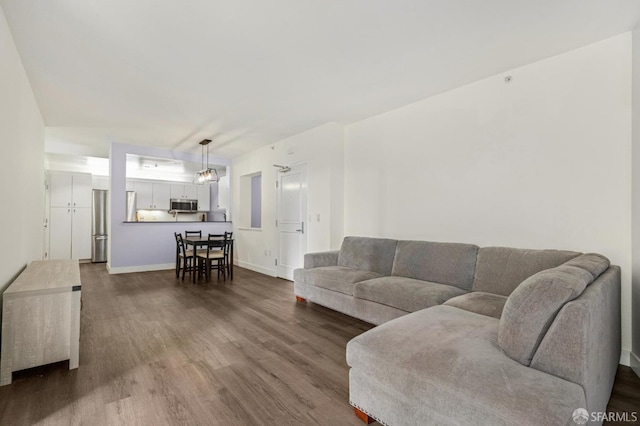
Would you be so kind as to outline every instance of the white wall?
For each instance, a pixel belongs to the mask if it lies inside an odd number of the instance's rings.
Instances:
[[[633,173],[632,180],[632,257],[633,261],[632,278],[632,343],[631,366],[640,377],[640,24],[634,30],[632,34],[632,101],[633,107],[632,140],[632,169]]]
[[[43,225],[45,193],[44,188],[44,124],[38,107],[7,24],[4,13],[0,7],[0,142],[2,153],[0,161],[0,199],[20,201],[20,212],[5,207],[0,210],[0,230],[4,244],[0,245],[0,294],[31,260],[41,259],[44,233]]]
[[[347,128],[345,148],[345,234],[462,242],[530,248],[553,248],[602,253],[622,267],[622,335],[627,365],[631,341],[631,35],[627,33],[598,43],[510,71],[354,124]],[[504,80],[506,74],[514,77],[508,85]]]
[[[292,165],[300,163],[307,163],[308,202],[307,239],[307,252],[313,252],[339,248],[343,237],[343,208],[344,202],[343,191],[344,131],[341,125],[329,123],[233,159],[232,188],[232,218],[234,225],[236,244],[236,258],[241,266],[271,275],[276,274],[275,261],[277,256],[276,209],[276,188],[277,170],[272,164]],[[241,176],[262,172],[262,228],[258,230],[243,228],[237,220],[244,217],[241,207],[247,208],[251,203],[241,203]],[[316,220],[320,214],[320,221]]]

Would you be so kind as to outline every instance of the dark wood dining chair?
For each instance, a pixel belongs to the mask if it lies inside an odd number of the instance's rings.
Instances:
[[[182,269],[182,279],[184,282],[185,274],[188,271],[191,275],[194,271],[193,256],[193,250],[186,250],[185,244],[181,234],[179,233],[174,233],[176,241],[176,278],[178,278]]]
[[[201,238],[202,236],[202,231],[190,231],[186,230],[185,232],[185,236],[186,238],[191,237],[196,237]],[[198,254],[203,253],[207,250],[202,249],[198,249],[197,252]],[[196,245],[195,247],[194,245],[194,249],[197,249]]]
[[[225,248],[225,253],[224,251],[225,258],[226,272],[232,279],[231,268],[232,266],[230,260],[230,250],[233,243],[232,236],[233,238],[233,232],[225,232],[224,234],[226,243]]]
[[[207,249],[205,253],[199,252],[197,254],[198,264],[197,266],[199,278],[203,272],[207,282],[209,282],[212,269],[213,270],[217,270],[218,281],[222,272],[223,279],[226,279],[226,259],[225,254],[227,251],[227,244],[226,235],[212,234],[208,234],[208,240]]]

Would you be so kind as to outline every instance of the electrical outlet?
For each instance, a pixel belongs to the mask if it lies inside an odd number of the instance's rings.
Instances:
[[[321,220],[321,215],[318,213],[316,217],[317,222],[320,222]]]

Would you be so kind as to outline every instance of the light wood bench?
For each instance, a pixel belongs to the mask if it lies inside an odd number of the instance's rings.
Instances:
[[[0,363],[0,386],[12,383],[12,372],[69,359],[69,369],[79,368],[79,349],[81,290],[79,264],[77,260],[33,261],[3,293],[2,330],[2,345]]]

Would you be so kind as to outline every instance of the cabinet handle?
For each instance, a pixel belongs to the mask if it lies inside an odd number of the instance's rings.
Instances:
[[[69,208],[71,203],[69,201],[68,206]]]

